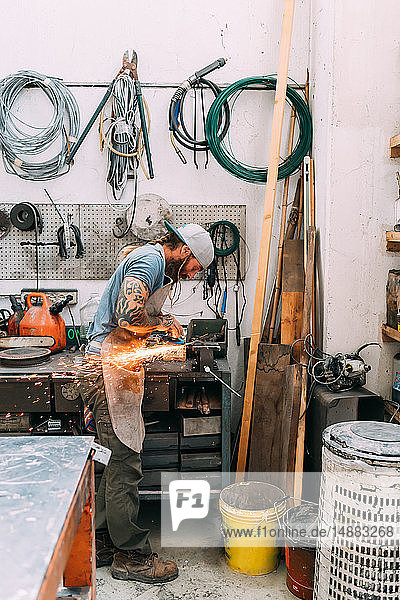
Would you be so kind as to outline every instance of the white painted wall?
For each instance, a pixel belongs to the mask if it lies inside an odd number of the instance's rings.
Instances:
[[[314,142],[317,175],[316,186],[322,255],[324,320],[323,336],[327,352],[352,351],[365,342],[381,341],[380,328],[385,319],[386,304],[385,291],[388,270],[399,266],[398,254],[385,253],[385,230],[394,228],[394,201],[398,195],[395,173],[400,167],[399,160],[389,158],[389,138],[399,132],[400,123],[400,59],[398,29],[400,6],[396,0],[337,1],[312,0],[311,54],[312,92],[311,99],[315,131]],[[389,397],[392,378],[392,354],[398,350],[397,344],[384,344],[382,350],[371,348],[363,354],[373,367],[368,377],[368,388]]]
[[[399,6],[397,0],[344,1],[297,0],[289,75],[304,83],[308,63],[311,75],[311,101],[315,131],[313,152],[316,162],[317,221],[320,229],[322,302],[324,306],[322,338],[328,351],[350,351],[367,341],[380,341],[380,327],[385,317],[385,286],[388,269],[398,267],[398,256],[384,252],[384,232],[393,226],[393,202],[397,193],[395,174],[400,161],[388,158],[388,139],[400,129],[400,58],[398,34]],[[39,0],[34,2],[2,0],[2,61],[0,77],[26,67],[71,81],[108,81],[118,69],[123,50],[134,45],[139,55],[139,75],[144,82],[176,82],[220,56],[229,57],[228,64],[212,76],[216,82],[234,81],[244,76],[274,73],[277,67],[283,2],[243,1],[162,2],[134,3],[122,0],[103,6],[94,1],[62,3]],[[248,209],[247,238],[252,255],[247,276],[248,307],[242,333],[247,336],[250,330],[264,189],[230,177],[213,160],[208,170],[196,172],[191,162],[185,167],[177,159],[168,142],[167,113],[171,90],[145,90],[152,114],[151,142],[156,173],[154,182],[141,181],[140,192],[156,192],[172,203],[245,203]],[[98,151],[97,128],[92,130],[69,175],[48,183],[48,189],[59,202],[83,202],[104,203],[104,158]],[[242,140],[243,155],[266,162],[271,111],[259,101],[252,102],[246,116],[250,125]],[[367,381],[370,389],[389,395],[391,383],[391,358],[396,348],[386,344],[382,350],[370,349],[364,354],[374,367]],[[44,201],[42,185],[17,179],[0,171],[3,202]],[[186,323],[192,314],[205,309],[200,289],[192,296],[192,283],[185,283],[182,298],[191,297],[174,309]],[[74,89],[84,125],[102,95],[103,89]],[[231,339],[230,358],[237,386],[242,380],[241,356]],[[102,289],[106,282],[68,282],[79,288],[83,302],[94,289]],[[0,293],[17,292],[29,282],[2,281]],[[232,317],[233,296],[227,306]],[[45,286],[58,282],[41,282]]]
[[[139,76],[143,82],[179,83],[196,70],[222,56],[229,58],[228,65],[211,75],[215,82],[232,82],[246,76],[275,73],[277,69],[283,2],[259,0],[204,0],[200,2],[151,0],[144,2],[117,0],[112,3],[100,3],[94,0],[61,2],[46,0],[2,0],[1,76],[27,68],[75,82],[109,81],[119,68],[123,50],[133,46],[139,55]],[[194,203],[247,204],[247,239],[251,255],[247,278],[248,305],[242,335],[249,335],[250,329],[264,197],[264,187],[245,183],[226,173],[211,157],[209,169],[196,171],[190,160],[186,166],[181,164],[170,145],[168,135],[167,112],[172,90],[146,89],[145,93],[150,107],[152,119],[151,144],[156,175],[153,182],[141,181],[139,193],[154,192],[164,197],[171,203]],[[76,158],[76,163],[68,175],[48,183],[46,187],[58,202],[105,202],[104,187],[105,161],[98,149],[98,134],[95,126]],[[240,135],[242,157],[265,165],[268,156],[272,101],[261,100],[257,93],[258,100],[243,109],[249,127]],[[309,53],[309,0],[297,0],[289,75],[298,82],[305,82]],[[6,173],[0,167],[0,184],[3,202],[19,202],[25,200],[37,203],[45,201],[42,184],[23,181]],[[174,310],[186,324],[192,314],[203,310],[203,316],[210,316],[201,297],[201,285],[194,297],[190,296],[193,284],[185,283],[182,298],[191,297]],[[100,89],[74,89],[81,110],[82,124],[86,123],[104,92]],[[242,354],[237,351],[233,335],[230,341],[230,359],[236,386],[242,385]],[[102,290],[106,282],[70,281],[70,285],[79,288],[82,303],[94,289]],[[0,294],[16,292],[30,282],[2,281]],[[228,298],[228,313],[233,327],[234,294]],[[43,287],[60,283],[42,281]],[[279,206],[281,188],[279,184],[277,198]],[[272,244],[277,246],[276,234]]]

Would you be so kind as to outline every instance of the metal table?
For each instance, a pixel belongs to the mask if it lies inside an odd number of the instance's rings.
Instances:
[[[82,437],[37,437],[0,437],[0,600],[49,600],[56,597],[57,589],[64,573],[64,586],[85,588],[86,598],[95,598],[94,508],[94,476],[90,450],[93,438],[88,436]]]

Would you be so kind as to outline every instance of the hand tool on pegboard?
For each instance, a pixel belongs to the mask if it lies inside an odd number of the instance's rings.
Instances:
[[[76,225],[71,222],[71,215],[68,213],[66,220],[63,216],[52,198],[46,189],[44,190],[57,212],[63,224],[57,231],[57,244],[59,248],[59,254],[61,259],[65,260],[70,258],[70,252],[72,245],[76,246],[76,251],[75,258],[82,258],[85,253],[80,230]],[[71,232],[75,239],[74,244],[71,239]]]
[[[36,282],[36,289],[39,290],[39,250],[38,252],[39,245],[44,245],[37,240],[43,229],[43,222],[39,211],[37,207],[29,203],[25,202],[26,203],[20,203],[13,206],[10,213],[11,224],[21,231],[35,231],[35,242],[30,242],[26,241],[20,242],[20,246],[29,245],[33,245],[35,248],[35,260]]]
[[[34,242],[24,240],[20,242],[20,246],[34,246],[37,252],[39,247],[58,246],[60,259],[64,260],[70,258],[70,252],[71,248],[76,247],[75,258],[79,259],[83,257],[85,253],[85,249],[82,240],[81,233],[79,227],[72,223],[70,213],[65,219],[46,189],[44,190],[58,214],[63,224],[57,231],[57,241],[53,242],[45,242],[39,241],[37,233]],[[43,226],[39,213],[29,212],[24,207],[29,205],[24,203],[13,207],[12,214],[15,208],[15,218],[11,221],[20,229],[24,231],[30,231],[32,228],[30,222],[36,222],[40,219],[40,233]],[[35,232],[39,229],[35,225]],[[37,290],[39,288],[37,282]],[[38,256],[37,261],[38,266]]]

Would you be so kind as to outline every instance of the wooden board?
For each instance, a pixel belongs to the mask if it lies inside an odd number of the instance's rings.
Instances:
[[[303,249],[303,240],[286,240],[284,245],[282,283],[281,333],[281,344],[292,344],[296,339],[301,338],[303,310],[304,278]]]
[[[390,157],[393,158],[399,158],[400,156],[400,134],[397,134],[397,135],[390,138]]]
[[[261,340],[263,342],[270,342],[270,332],[273,314],[275,306],[278,307],[281,296],[281,279],[278,283],[279,262],[278,261],[277,271],[277,275],[275,278],[272,288],[272,292],[269,301],[263,328],[263,334]],[[297,225],[299,213],[299,208],[301,184],[301,178],[298,178],[294,199],[291,204],[291,208],[286,226],[285,240],[293,239]],[[277,338],[280,339],[280,332],[277,332]],[[277,330],[281,327],[279,322]],[[275,322],[274,324],[273,331],[275,330]],[[278,297],[275,296],[278,291]]]
[[[305,432],[306,418],[307,394],[307,373],[305,367],[301,367],[302,373],[301,380],[300,403],[299,418],[297,428],[297,434],[295,454],[294,481],[294,497],[298,498],[302,497],[303,478],[304,456]]]
[[[281,436],[283,408],[283,391],[285,376],[285,371],[290,361],[289,351],[290,347],[286,345],[261,343],[259,346],[253,410],[249,459],[249,471],[256,472],[269,472],[280,471],[281,463]]]
[[[8,336],[0,338],[0,349],[35,347],[51,348],[55,342],[54,338],[51,336]]]
[[[386,250],[392,252],[399,252],[400,250],[400,231],[387,231],[386,234]]]
[[[243,480],[247,460],[249,435],[252,416],[258,352],[262,331],[262,327],[269,262],[273,220],[283,122],[287,85],[290,49],[294,15],[295,0],[285,0],[284,6],[276,89],[268,164],[268,170],[265,194],[258,267],[255,296],[248,366],[243,407],[237,466],[237,481]]]
[[[388,326],[388,325],[383,324],[382,327],[382,340],[385,342],[400,342],[400,333],[398,330]]]
[[[307,262],[305,280],[304,303],[303,311],[302,338],[312,331],[312,304],[314,283],[316,230],[314,226],[309,226],[307,232]],[[301,499],[302,489],[302,478],[304,458],[305,430],[305,416],[307,397],[307,377],[302,378],[302,388],[300,404],[300,417],[298,425],[297,435],[295,469],[294,496]],[[301,361],[304,365],[308,360],[308,356],[304,350],[301,353]]]
[[[286,177],[285,181],[281,209],[281,223],[278,250],[277,271],[273,294],[272,313],[270,321],[270,326],[267,340],[262,340],[272,344],[274,334],[275,324],[278,307],[281,295],[282,273],[283,253],[286,226],[286,222],[288,199],[289,183],[290,177]],[[288,155],[292,154],[295,122],[295,117],[296,115],[294,107],[292,107],[289,132]]]
[[[300,413],[300,406],[302,390],[304,385],[303,379],[306,375],[305,369],[300,365],[294,364],[288,366],[285,371],[284,389],[282,406],[281,427],[281,462],[280,471],[287,473],[286,484],[286,491],[289,495],[293,495],[295,460],[297,439],[298,421]]]
[[[397,329],[397,312],[400,307],[400,270],[389,270],[386,288],[386,324],[390,327]]]

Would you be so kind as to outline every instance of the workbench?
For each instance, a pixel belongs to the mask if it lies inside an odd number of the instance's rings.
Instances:
[[[95,596],[94,490],[94,473],[91,455],[92,437],[18,436],[19,437],[0,437],[0,600],[51,600],[67,594],[66,590],[62,588],[57,592],[64,573],[64,587],[85,588],[79,591],[79,597],[94,600]]]
[[[193,358],[182,361],[155,361],[146,365],[145,395],[143,401],[143,411],[146,427],[142,461],[144,477],[139,492],[142,499],[157,499],[161,492],[161,472],[166,471],[229,472],[231,456],[231,392],[210,374],[203,371],[199,361]],[[48,362],[30,366],[0,366],[0,440],[3,435],[62,435],[66,436],[84,434],[82,401],[76,386],[76,380],[83,357],[81,353],[65,351],[51,356]],[[225,356],[214,359],[210,356],[212,370],[230,386],[231,378],[230,367]],[[210,405],[210,414],[202,414],[193,403],[197,390],[205,389]],[[98,483],[102,472],[101,465],[97,465],[96,475]],[[187,424],[193,432],[187,431]]]

